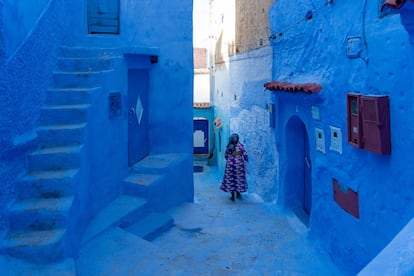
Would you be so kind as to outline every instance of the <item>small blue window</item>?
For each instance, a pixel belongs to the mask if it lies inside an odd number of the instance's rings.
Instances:
[[[119,34],[119,0],[88,0],[88,32],[91,34]]]

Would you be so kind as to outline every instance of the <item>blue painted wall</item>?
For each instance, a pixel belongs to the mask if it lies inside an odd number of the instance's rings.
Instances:
[[[63,1],[56,0],[41,6],[46,9],[43,18],[35,18],[33,13],[29,12],[31,5],[26,2],[24,6],[12,4],[16,1],[4,1],[1,11],[4,19],[10,18],[10,9],[3,9],[7,7],[14,7],[13,11],[23,16],[29,13],[29,20],[22,20],[18,22],[32,22],[33,26],[29,25],[20,31],[19,26],[2,21],[0,27],[2,45],[1,50],[1,79],[2,96],[0,100],[0,137],[0,161],[2,165],[0,171],[1,186],[0,201],[0,234],[4,234],[8,227],[5,218],[5,208],[13,201],[14,191],[14,186],[17,176],[23,174],[25,167],[25,158],[33,147],[37,135],[34,130],[41,104],[44,98],[46,90],[51,83],[52,69],[55,63],[55,52],[63,39],[62,18],[64,12],[63,7]],[[8,47],[10,33],[14,32],[19,35],[11,36],[13,47]],[[37,6],[34,10],[39,10],[38,3],[32,3]],[[25,40],[24,44],[18,46],[21,41]],[[27,36],[30,28],[31,35]],[[11,55],[12,49],[16,51]]]
[[[188,170],[182,172],[188,180],[181,195],[186,201],[192,201],[192,166],[193,90],[192,23],[192,1],[170,1],[166,4],[161,1],[120,1],[120,35],[87,35],[86,7],[85,2],[77,0],[66,6],[67,11],[74,15],[69,20],[73,31],[67,36],[67,44],[76,46],[106,48],[116,48],[118,53],[130,55],[132,60],[123,60],[111,78],[107,80],[107,84],[102,95],[98,95],[98,102],[105,102],[109,92],[120,91],[124,98],[123,103],[126,107],[126,70],[138,65],[132,62],[134,54],[145,55],[158,55],[158,63],[151,65],[150,69],[149,96],[149,126],[150,153],[180,152],[189,153],[186,166]],[[95,183],[96,187],[90,187],[90,199],[94,205],[92,210],[99,210],[106,202],[114,197],[113,191],[120,190],[119,184],[114,180],[126,174],[127,138],[119,133],[127,133],[127,111],[125,106],[121,119],[101,121],[94,135],[108,139],[99,142],[101,146],[93,145],[91,154],[100,162],[94,164],[90,183]],[[102,165],[113,170],[112,179],[102,174],[100,169]],[[116,83],[110,79],[123,79],[125,82]],[[95,188],[99,189],[103,194],[97,193]],[[104,115],[108,110],[102,110]],[[178,28],[181,32],[174,32]]]
[[[86,0],[65,1],[55,0],[18,4],[10,0],[4,6],[0,6],[4,20],[0,22],[0,40],[1,44],[0,51],[0,81],[2,96],[0,100],[0,163],[0,181],[1,185],[0,202],[0,239],[7,231],[7,208],[14,200],[14,186],[18,177],[25,173],[26,157],[36,146],[37,135],[35,130],[40,109],[45,98],[47,89],[51,87],[56,60],[61,53],[60,46],[79,47],[79,55],[87,48],[107,49],[112,54],[119,57],[114,63],[113,71],[105,75],[101,84],[101,90],[93,95],[88,127],[86,149],[82,163],[82,176],[84,180],[79,185],[77,193],[75,219],[79,224],[79,233],[85,227],[87,220],[122,192],[121,180],[128,174],[127,155],[127,69],[140,65],[133,61],[136,56],[158,56],[158,62],[149,66],[149,98],[149,126],[150,154],[175,152],[184,153],[187,157],[177,173],[184,181],[169,183],[178,190],[174,195],[174,203],[193,200],[192,158],[193,96],[192,9],[192,1],[142,1],[122,0],[120,6],[120,35],[87,35]],[[113,92],[120,92],[122,99],[121,115],[110,120],[108,106],[108,95]],[[18,14],[19,24],[12,25],[9,20]]]
[[[3,6],[3,19],[5,28],[4,32],[7,39],[5,42],[5,48],[6,56],[10,57],[30,34],[30,33],[36,25],[40,15],[52,0],[40,0],[34,5],[28,4],[27,1],[4,1]]]
[[[215,108],[215,117],[220,117],[223,125],[222,129],[216,132],[216,144],[217,162],[220,169],[224,173],[225,162],[224,153],[230,134],[235,132],[239,134],[240,140],[244,144],[249,155],[249,173],[247,177],[249,188],[249,193],[255,193],[267,201],[277,201],[277,194],[279,165],[277,162],[279,153],[276,146],[275,129],[269,126],[269,113],[268,104],[272,102],[271,94],[264,90],[263,84],[271,79],[272,71],[272,48],[268,46],[250,52],[231,57],[228,62],[217,64],[215,70],[214,104]]]
[[[412,70],[414,45],[409,42],[409,35],[398,14],[380,17],[378,11],[379,1],[334,1],[331,5],[324,1],[297,0],[293,1],[276,1],[269,14],[274,54],[272,79],[296,83],[317,82],[324,88],[317,96],[300,94],[294,95],[283,92],[273,92],[273,98],[277,105],[276,118],[278,126],[276,136],[280,154],[279,201],[290,206],[286,187],[290,186],[288,170],[289,165],[286,132],[287,123],[294,115],[303,122],[310,140],[312,168],[312,209],[309,228],[311,237],[317,239],[345,271],[356,273],[381,251],[413,216],[414,212],[411,160],[414,148],[413,125],[409,120],[414,112],[412,100],[414,74]],[[383,156],[353,147],[347,143],[346,106],[346,96],[347,92],[359,92],[363,94],[389,95],[390,101],[392,154]],[[359,194],[359,219],[348,213],[334,201],[332,178],[337,179],[344,189],[351,189]],[[346,54],[347,38],[354,36],[361,37],[362,44],[359,58],[348,58]],[[330,126],[339,127],[342,134],[342,154],[331,150]],[[325,153],[316,149],[315,128],[324,130]],[[312,118],[312,105],[319,109],[320,119]],[[407,9],[413,4],[408,1],[404,10],[413,16]],[[311,11],[312,19],[306,19],[306,14]]]

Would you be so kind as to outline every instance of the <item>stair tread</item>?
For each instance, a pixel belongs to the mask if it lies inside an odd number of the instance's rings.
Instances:
[[[86,127],[87,123],[77,123],[75,124],[55,124],[45,125],[41,125],[36,128],[39,130],[63,130],[76,129],[80,129]]]
[[[121,219],[129,213],[147,204],[147,200],[138,197],[123,195],[117,198],[95,216],[89,224],[85,232],[83,240],[84,242],[88,241],[95,236],[100,233],[119,222]]]
[[[13,232],[9,233],[7,242],[9,247],[12,246],[18,247],[31,246],[35,246],[42,245],[51,244],[58,241],[62,239],[65,234],[66,230],[64,229],[53,229],[51,230],[25,231]]]
[[[67,104],[45,105],[41,108],[43,109],[46,110],[50,110],[67,109],[85,109],[89,107],[91,105],[89,104],[81,103],[83,104]]]
[[[185,159],[185,154],[179,153],[169,153],[165,154],[153,154],[149,155],[137,163],[131,168],[136,171],[147,170],[147,169],[159,171],[176,165],[180,162]]]
[[[48,147],[46,148],[38,149],[33,152],[32,151],[32,155],[45,154],[62,153],[71,152],[75,152],[80,151],[80,149],[84,146],[82,145],[67,145],[65,146]]]
[[[76,92],[80,92],[85,91],[83,92],[88,92],[92,90],[100,90],[101,88],[100,86],[97,86],[93,87],[52,87],[48,89],[49,91],[56,92],[68,92],[72,91]]]
[[[80,170],[78,169],[64,169],[60,170],[52,170],[38,171],[34,171],[30,172],[23,177],[23,179],[30,180],[54,179],[58,179],[74,177],[73,176]]]
[[[112,48],[104,47],[105,48],[97,47],[93,48],[89,47],[69,46],[61,46],[60,49],[61,50],[60,57],[94,57],[107,56],[122,57],[122,52],[118,51],[120,50],[116,48]],[[82,56],[78,55],[80,54],[84,54]],[[131,53],[132,51],[134,49],[131,49]]]
[[[159,213],[155,212],[151,213],[144,217],[136,223],[124,229],[138,236],[144,238],[152,238],[160,233],[169,229],[173,224],[173,218],[165,213]]]
[[[122,56],[108,55],[104,55],[100,56],[96,56],[78,57],[60,57],[56,59],[60,60],[107,60],[120,58]]]
[[[93,74],[97,75],[102,73],[109,72],[113,71],[113,69],[102,69],[104,70],[90,71],[78,71],[80,70],[74,71],[54,71],[53,74],[58,75],[76,75],[74,76],[89,74]]]
[[[163,175],[155,174],[146,174],[135,173],[131,174],[123,180],[126,182],[138,185],[150,185],[152,184],[163,177]]]
[[[16,201],[12,208],[13,211],[33,211],[40,210],[55,211],[68,210],[71,206],[73,201],[73,197],[71,195],[70,197],[48,198],[32,198],[24,199]]]

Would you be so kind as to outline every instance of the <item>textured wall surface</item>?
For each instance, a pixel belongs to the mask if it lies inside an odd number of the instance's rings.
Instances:
[[[235,21],[236,35],[236,53],[241,53],[261,47],[270,45],[268,39],[270,30],[268,17],[269,9],[274,0],[250,1],[240,0],[236,2],[236,17]]]
[[[37,4],[32,4],[26,1],[10,1],[6,0],[3,4],[4,13],[2,18],[4,22],[5,32],[4,32],[8,39],[5,42],[5,48],[6,56],[10,57],[14,53],[24,40],[30,33],[36,25],[40,15],[51,0],[40,0],[35,3]]]
[[[13,199],[14,193],[14,185],[16,178],[25,171],[25,157],[33,147],[33,143],[37,136],[34,128],[45,93],[51,82],[52,70],[55,63],[55,54],[57,47],[63,38],[62,27],[60,18],[63,11],[61,1],[51,1],[46,8],[46,15],[39,20],[33,17],[32,13],[24,11],[30,11],[31,6],[35,5],[34,10],[38,10],[38,3],[28,4],[21,7],[17,5],[14,10],[21,8],[21,16],[29,14],[29,21],[33,24],[31,36],[27,37],[28,28],[19,29],[20,25],[2,21],[1,30],[1,37],[2,45],[9,43],[10,33],[16,32],[19,39],[14,40],[15,36],[11,36],[14,51],[20,41],[25,37],[25,43],[21,45],[13,55],[8,56],[6,52],[1,51],[1,72],[0,123],[0,161],[2,165],[0,171],[0,183],[1,188],[0,199],[0,231],[8,227],[4,225],[5,217],[5,209]],[[9,9],[1,9],[5,19],[10,19]],[[15,2],[5,1],[10,7]],[[27,22],[21,18],[19,22]],[[0,48],[6,50],[8,47]]]
[[[82,175],[86,181],[79,183],[76,210],[81,224],[80,231],[85,225],[85,219],[89,218],[122,192],[121,180],[128,174],[128,148],[127,71],[130,66],[124,58],[124,54],[149,57],[154,55],[158,56],[158,62],[151,65],[149,76],[149,129],[150,153],[165,153],[178,152],[188,156],[178,169],[182,181],[178,183],[171,181],[170,186],[176,188],[173,202],[193,200],[192,160],[193,138],[193,61],[192,38],[192,1],[136,1],[126,0],[120,1],[120,35],[87,35],[86,0],[65,1],[57,0],[45,1],[21,4],[7,2],[7,9],[0,5],[2,14],[6,14],[0,25],[0,42],[2,47],[10,38],[10,57],[0,46],[0,84],[2,96],[0,98],[0,164],[5,165],[0,167],[0,237],[7,229],[6,217],[7,207],[14,199],[14,186],[18,177],[25,173],[27,156],[36,145],[36,129],[39,112],[45,98],[47,89],[51,87],[60,45],[79,48],[75,53],[83,54],[81,49],[94,48],[98,50],[107,49],[121,58],[114,62],[114,70],[101,79],[102,89],[93,95],[88,124],[86,152],[82,161]],[[121,114],[113,119],[109,119],[108,96],[114,92],[121,93]],[[18,14],[18,24],[14,25],[10,24]],[[41,6],[45,8],[41,13]]]
[[[229,57],[241,53],[269,45],[269,26],[268,15],[269,9],[274,0],[256,1],[235,0],[235,1],[210,1],[211,9],[210,18],[211,22],[211,26],[210,30],[216,42],[215,49],[215,58],[217,63],[227,62]]]
[[[269,13],[274,52],[272,78],[276,80],[296,83],[315,82],[323,85],[323,90],[316,96],[307,96],[303,94],[290,95],[285,92],[274,92],[278,108],[276,114],[278,126],[276,135],[281,154],[279,161],[280,169],[280,198],[289,206],[285,190],[289,184],[288,163],[286,144],[287,123],[294,116],[300,119],[305,126],[309,139],[312,168],[312,208],[309,227],[311,236],[320,240],[323,246],[343,268],[353,273],[358,272],[386,245],[414,215],[413,188],[412,184],[413,174],[409,160],[414,149],[413,138],[413,125],[409,119],[414,111],[412,100],[414,74],[412,70],[414,48],[398,15],[379,17],[377,1],[333,1],[332,5],[324,1],[297,0],[293,1],[276,1]],[[391,135],[392,155],[379,155],[347,144],[346,95],[349,91],[367,94],[387,95],[390,99]],[[336,178],[345,192],[349,188],[359,194],[359,218],[354,217],[335,202],[333,192],[332,178]],[[342,134],[342,154],[332,149],[330,126],[339,128]],[[324,131],[325,152],[316,149],[315,127]],[[319,118],[312,117],[312,105],[319,110]],[[355,38],[360,43],[348,44],[348,38]],[[347,55],[348,45],[352,53]],[[350,54],[356,54],[356,59]]]
[[[185,2],[171,1],[167,3],[162,2],[125,0],[120,2],[120,35],[87,35],[86,11],[85,0],[76,0],[66,5],[66,12],[73,15],[68,19],[71,27],[71,32],[67,42],[68,45],[86,45],[90,47],[110,48],[115,47],[123,48],[125,52],[159,54],[158,63],[152,68],[150,101],[156,111],[150,119],[152,127],[150,139],[153,144],[153,152],[162,152],[168,148],[175,147],[177,151],[186,150],[192,146],[192,133],[183,127],[177,128],[177,126],[192,126],[192,107],[193,93],[193,74],[192,23],[192,1]],[[163,112],[167,109],[172,109],[178,111],[173,113]],[[167,133],[178,132],[176,135],[164,135]],[[180,32],[172,31],[179,28]]]
[[[221,118],[223,128],[216,132],[216,147],[219,167],[223,170],[225,164],[224,153],[230,134],[235,132],[239,134],[241,142],[244,143],[249,156],[249,171],[248,178],[249,192],[256,193],[268,201],[276,200],[275,193],[277,185],[278,166],[277,162],[278,154],[276,147],[274,129],[269,127],[269,116],[268,105],[271,101],[271,94],[263,90],[263,83],[271,80],[271,47],[266,47],[233,57],[229,63],[219,64],[216,69],[215,76],[215,90],[214,94],[215,116]]]

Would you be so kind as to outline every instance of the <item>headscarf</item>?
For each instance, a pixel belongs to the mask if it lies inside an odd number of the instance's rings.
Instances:
[[[229,142],[226,148],[226,153],[228,154],[232,154],[235,150],[237,144],[239,140],[239,138],[238,134],[235,133],[231,135],[229,139]]]

